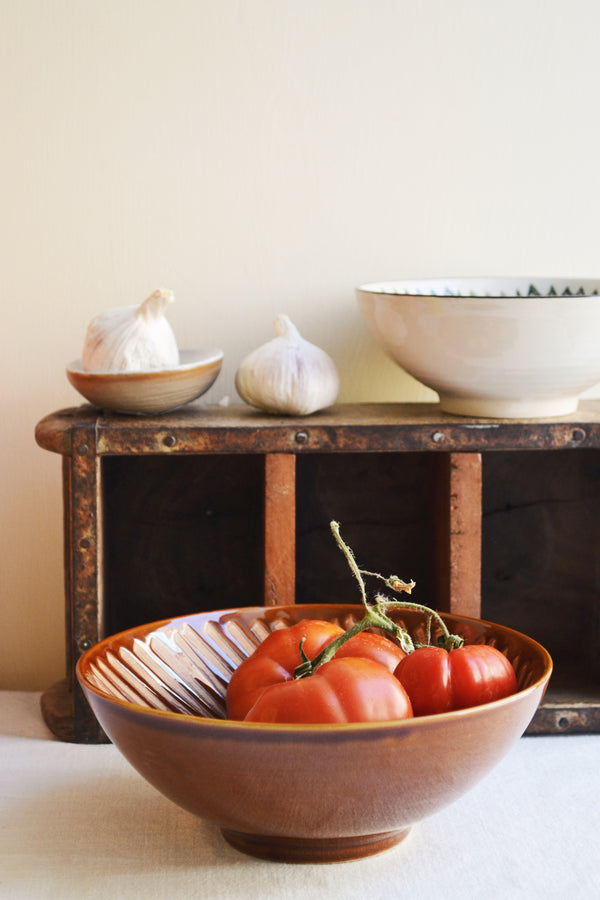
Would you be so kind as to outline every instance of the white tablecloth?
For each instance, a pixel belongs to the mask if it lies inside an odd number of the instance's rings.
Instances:
[[[118,898],[181,900],[204,898],[212,900],[259,897],[280,900],[410,898],[417,900],[548,898],[596,900],[600,897],[600,736],[524,737],[485,780],[452,806],[414,827],[405,842],[382,854],[355,862],[319,865],[292,865],[255,860],[233,850],[221,837],[218,829],[179,809],[149,786],[110,745],[72,745],[59,742],[48,732],[39,714],[39,694],[0,692],[0,899],[5,900],[75,900]]]

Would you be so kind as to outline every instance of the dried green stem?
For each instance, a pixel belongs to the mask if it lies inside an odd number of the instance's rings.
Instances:
[[[420,644],[416,645],[406,630],[389,618],[387,611],[391,609],[407,609],[424,612],[427,616],[427,640],[429,645],[431,638],[431,625],[434,620],[442,632],[437,643],[448,651],[461,646],[464,642],[460,636],[451,634],[441,616],[434,610],[424,605],[408,601],[394,601],[380,594],[376,595],[374,604],[368,602],[364,576],[374,577],[384,582],[388,588],[397,593],[410,593],[415,586],[415,581],[406,582],[395,575],[385,577],[377,573],[361,569],[358,565],[351,549],[340,536],[339,523],[332,521],[330,527],[338,545],[344,554],[351,570],[358,583],[365,612],[363,618],[350,629],[328,644],[313,660],[309,660],[303,652],[303,640],[300,646],[302,662],[294,671],[294,678],[308,677],[321,665],[330,660],[341,646],[357,634],[370,628],[377,628],[387,632],[398,641],[404,652],[410,653],[418,646],[427,646]]]

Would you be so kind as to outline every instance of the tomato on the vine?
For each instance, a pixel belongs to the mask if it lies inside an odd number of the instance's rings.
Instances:
[[[381,635],[363,631],[345,640],[330,659],[319,664],[310,675],[299,675],[298,668],[307,660],[316,661],[320,653],[346,632],[331,622],[303,620],[290,627],[274,631],[263,642],[234,672],[228,688],[226,700],[228,717],[238,720],[278,722],[319,723],[374,721],[403,718],[413,714],[406,692],[392,673],[406,654],[395,644]]]
[[[388,578],[359,568],[352,552],[340,536],[338,522],[331,522],[331,529],[361,589],[364,617],[347,631],[328,621],[302,620],[293,626],[273,632],[234,672],[226,696],[227,713],[231,719],[277,723],[316,723],[385,721],[458,710],[499,700],[518,691],[516,673],[508,659],[497,649],[489,645],[465,642],[465,635],[451,634],[442,616],[430,607],[405,601],[390,601],[379,594],[372,605],[367,600],[363,574],[379,578],[395,592],[410,593],[415,585],[391,574]],[[432,624],[440,631],[436,645],[415,645],[407,630],[388,616],[388,610],[400,608],[418,610],[426,616],[427,633],[431,636]]]
[[[371,659],[347,656],[339,659],[335,657],[317,668],[312,675],[298,679],[287,680],[270,686],[265,689],[245,717],[246,722],[321,724],[387,721],[412,717],[412,707],[407,694],[401,684],[388,669]]]
[[[415,716],[428,715],[476,706],[500,699],[516,692],[517,684],[515,672],[509,660],[496,648],[483,644],[470,644],[450,650],[433,646],[419,647],[403,659],[395,670],[395,674],[409,695]]]
[[[335,659],[347,657],[364,657],[379,663],[393,673],[401,660],[407,655],[400,647],[387,637],[370,632],[363,631],[356,634],[335,651]]]

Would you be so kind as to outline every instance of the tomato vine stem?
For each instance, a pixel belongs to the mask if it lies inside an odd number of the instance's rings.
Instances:
[[[332,659],[339,648],[357,634],[370,628],[378,628],[388,633],[399,642],[402,650],[408,654],[412,652],[419,646],[427,646],[427,644],[416,644],[406,630],[391,619],[386,612],[391,609],[407,609],[424,612],[428,617],[428,635],[431,635],[431,621],[435,621],[441,632],[437,644],[448,651],[460,647],[465,642],[460,636],[451,634],[439,613],[427,606],[409,601],[392,600],[381,594],[377,594],[373,604],[368,601],[364,575],[382,580],[388,588],[397,593],[411,593],[415,585],[415,581],[406,582],[394,574],[387,577],[360,568],[351,549],[341,537],[339,523],[332,521],[330,527],[338,545],[344,554],[351,570],[358,582],[365,614],[361,620],[327,645],[310,661],[306,656],[303,649],[304,638],[300,645],[301,662],[294,671],[294,680],[312,675],[317,668]]]

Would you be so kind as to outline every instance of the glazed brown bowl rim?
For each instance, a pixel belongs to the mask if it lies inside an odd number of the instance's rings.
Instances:
[[[216,610],[203,610],[132,627],[105,637],[84,652],[76,663],[76,675],[81,687],[119,708],[147,716],[199,728],[209,727],[244,733],[267,732],[273,735],[294,733],[299,734],[306,733],[383,731],[390,728],[413,728],[417,723],[425,729],[430,725],[444,721],[468,718],[490,708],[498,708],[511,705],[521,698],[538,690],[549,680],[553,670],[552,658],[546,648],[533,638],[513,628],[481,618],[446,612],[438,613],[444,621],[469,624],[474,623],[484,628],[492,628],[523,641],[538,652],[544,669],[534,682],[506,697],[473,707],[425,716],[372,722],[333,723],[327,724],[302,724],[245,722],[223,718],[196,715],[167,710],[161,710],[119,698],[91,684],[84,674],[83,669],[90,660],[113,642],[123,643],[126,638],[135,634],[142,639],[153,632],[169,627],[175,627],[199,616],[213,616],[221,618],[240,612],[254,613],[274,612],[299,609],[316,610],[320,607],[346,614],[363,609],[360,604],[335,604],[301,603],[288,605],[235,607]],[[315,614],[303,618],[318,618]]]

